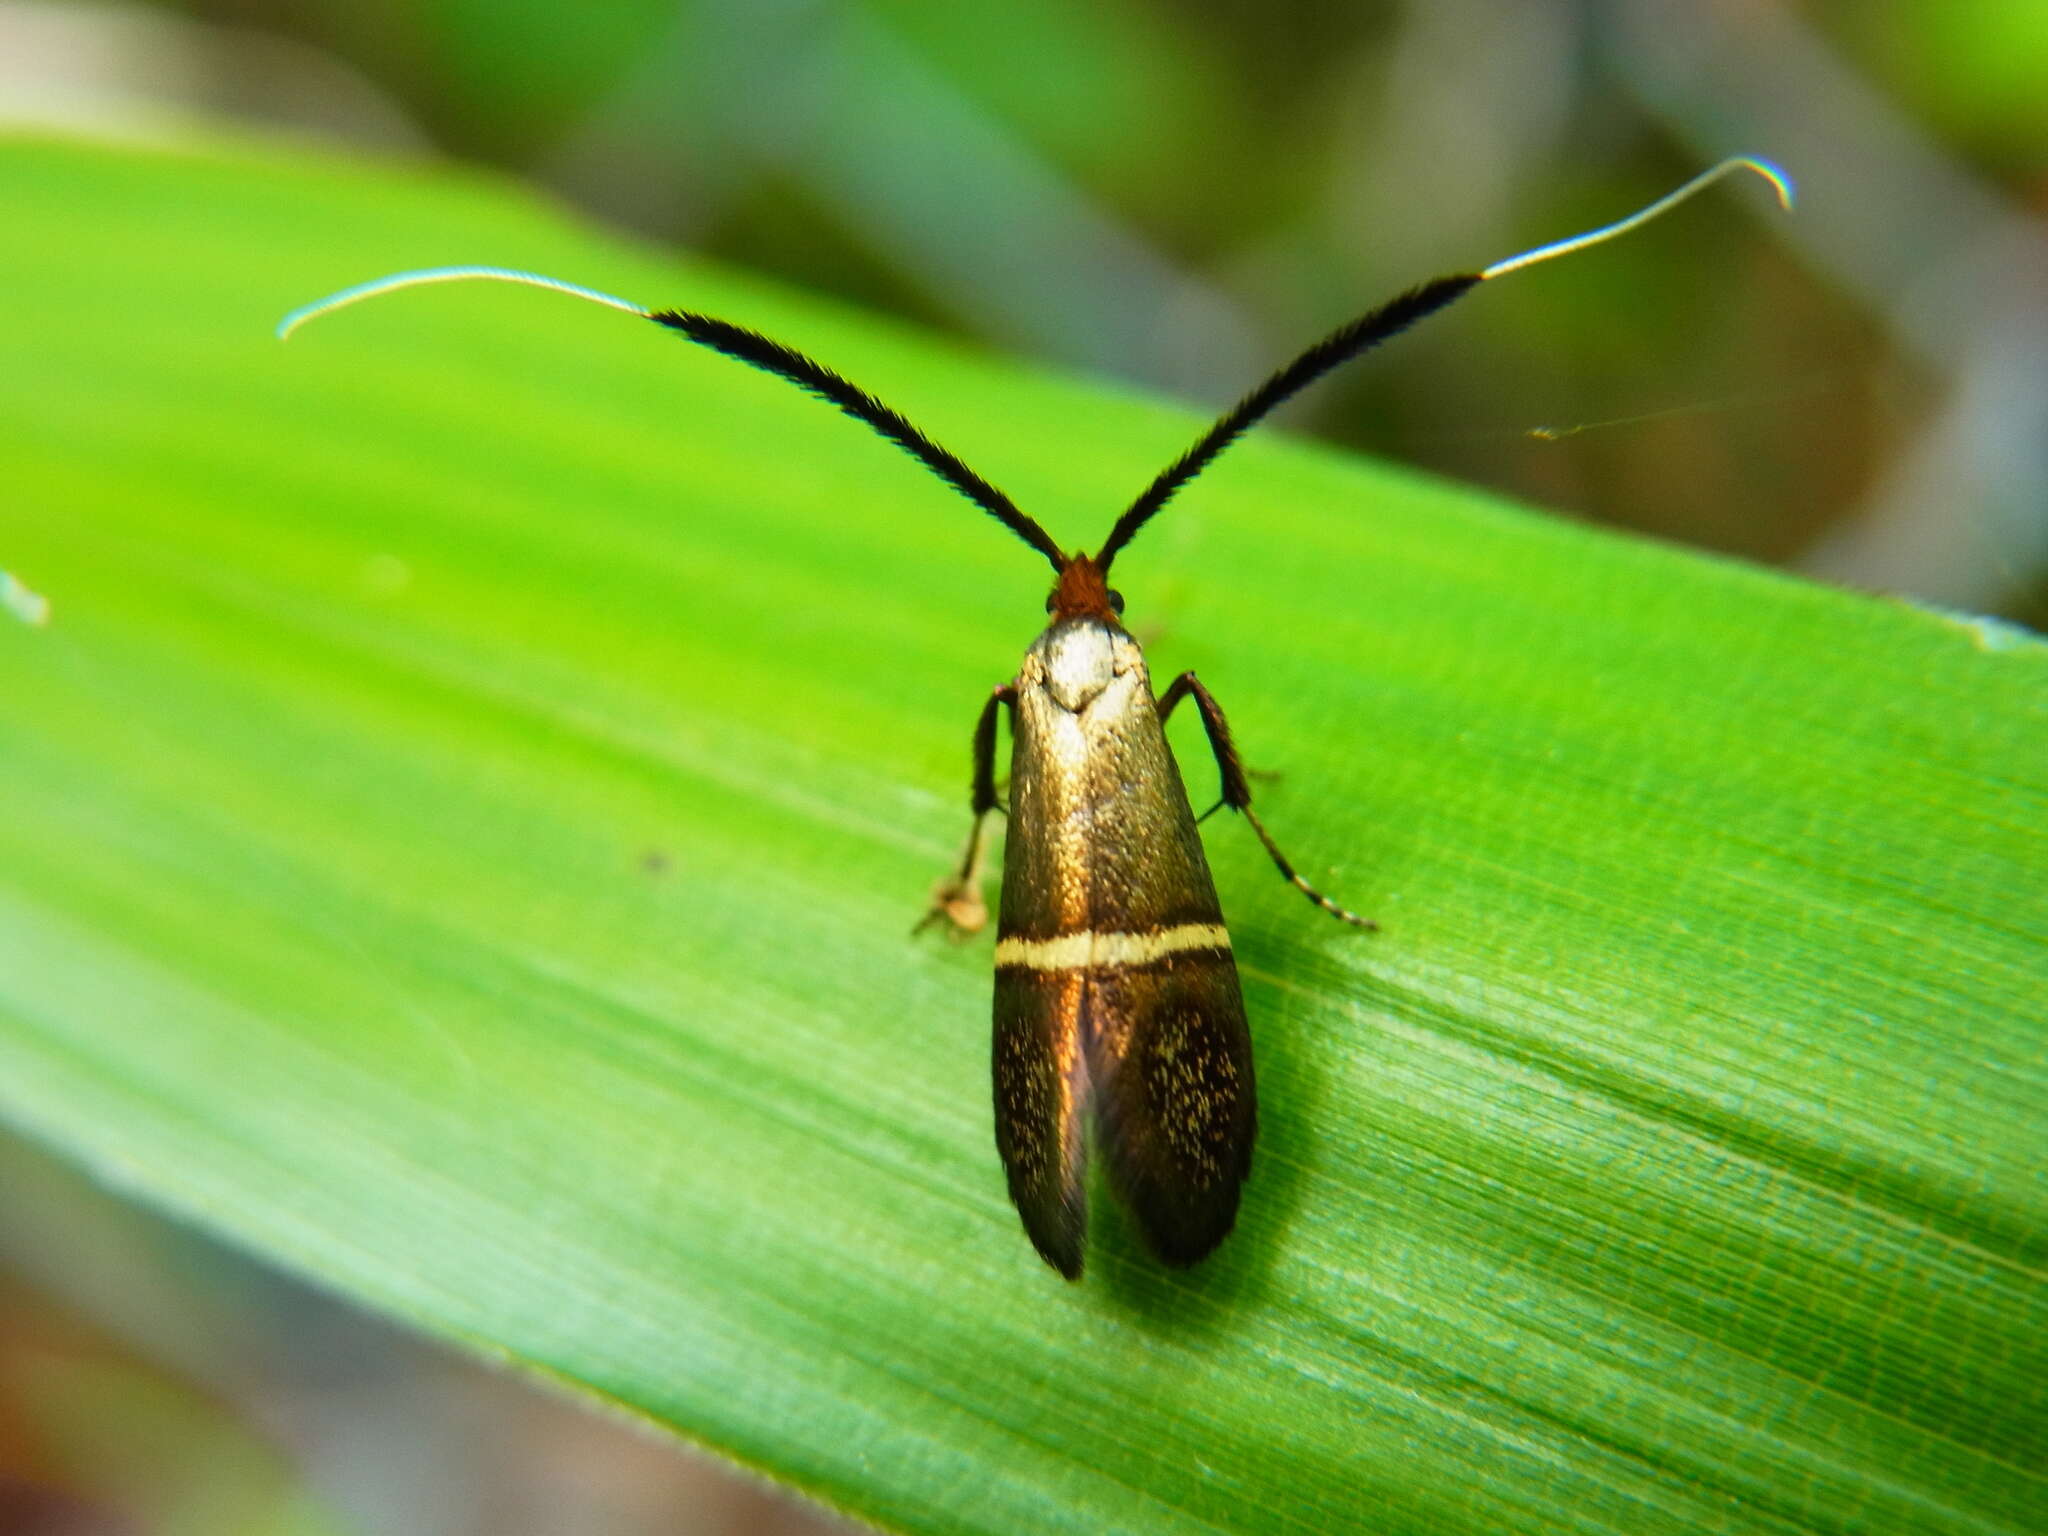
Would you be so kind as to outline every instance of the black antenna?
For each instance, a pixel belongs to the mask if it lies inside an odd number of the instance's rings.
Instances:
[[[1066,565],[1061,550],[1046,532],[1003,493],[948,450],[931,440],[899,413],[830,368],[760,333],[724,321],[684,311],[649,311],[648,318],[726,356],[784,378],[862,422],[922,462],[930,470],[1046,556],[1057,572]]]
[[[680,310],[652,311],[609,294],[538,274],[491,267],[446,267],[399,273],[345,289],[290,312],[277,326],[280,340],[308,321],[338,308],[400,289],[433,283],[477,279],[513,282],[564,293],[653,321],[711,350],[783,378],[860,421],[920,461],[927,468],[1048,558],[1057,572],[1067,565],[1060,548],[1038,523],[1020,510],[1005,494],[911,424],[906,418],[838,373],[795,350],[751,330],[720,320]]]
[[[1738,157],[1723,161],[1633,215],[1609,225],[1509,257],[1478,272],[1440,277],[1404,293],[1326,336],[1256,387],[1153,481],[1116,521],[1094,562],[1106,574],[1116,554],[1182,488],[1243,433],[1280,404],[1333,369],[1457,300],[1483,281],[1614,238],[1654,218],[1737,168],[1752,170],[1771,183],[1784,207],[1792,207],[1791,181],[1777,167],[1756,158]]]
[[[1194,445],[1163,471],[1117,520],[1095,561],[1106,573],[1115,555],[1182,486],[1195,477],[1242,433],[1291,396],[1336,367],[1456,300],[1482,279],[1477,274],[1441,277],[1403,294],[1327,336],[1264,381],[1212,425]]]

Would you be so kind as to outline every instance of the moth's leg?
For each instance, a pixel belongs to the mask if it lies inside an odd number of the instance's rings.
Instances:
[[[1251,797],[1245,769],[1230,734],[1227,722],[1219,706],[1191,670],[1176,677],[1158,702],[1162,722],[1183,698],[1193,695],[1221,776],[1221,805],[1226,805],[1244,815],[1282,875],[1317,905],[1340,921],[1369,930],[1378,929],[1374,921],[1354,913],[1321,893],[1298,874],[1276,845],[1250,805]]]
[[[998,707],[1015,708],[1015,688],[1007,683],[993,689],[980,714],[973,733],[971,803],[973,822],[958,868],[933,886],[931,907],[912,931],[917,933],[943,917],[959,932],[974,933],[986,925],[987,911],[980,889],[985,857],[988,817],[1001,808],[995,784],[995,748]]]

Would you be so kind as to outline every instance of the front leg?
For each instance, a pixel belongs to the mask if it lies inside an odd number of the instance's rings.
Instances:
[[[1238,754],[1219,705],[1190,670],[1176,677],[1158,702],[1162,723],[1182,698],[1193,695],[1221,776],[1221,803],[1244,815],[1282,875],[1326,912],[1344,922],[1368,930],[1377,930],[1375,921],[1358,915],[1319,892],[1297,873],[1273,841],[1250,805],[1251,797],[1246,771]]]
[[[980,887],[985,856],[987,820],[991,812],[1000,809],[995,786],[994,761],[998,707],[1009,707],[1014,712],[1016,694],[1013,685],[1004,684],[993,689],[978,718],[972,741],[973,763],[971,793],[972,827],[958,869],[934,884],[931,906],[912,932],[918,932],[943,917],[959,932],[975,933],[987,924],[987,911]]]

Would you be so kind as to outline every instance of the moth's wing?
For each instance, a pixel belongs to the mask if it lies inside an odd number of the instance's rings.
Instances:
[[[1154,1252],[1167,1264],[1191,1265],[1210,1253],[1232,1229],[1257,1127],[1252,1055],[1239,984],[1207,862],[1180,775],[1162,730],[1148,682],[1096,756],[1094,824],[1100,850],[1090,868],[1090,918],[1097,932],[1130,935],[1139,948],[1132,964],[1094,966],[1087,1008],[1090,1070],[1100,1151],[1113,1188]],[[1170,940],[1199,930],[1217,937],[1212,947],[1176,948]],[[1156,938],[1165,948],[1151,959],[1142,958],[1145,944]]]
[[[1000,966],[995,979],[993,1066],[996,1142],[1007,1173],[1010,1194],[1037,1251],[1068,1280],[1082,1274],[1086,1226],[1086,1124],[1089,1094],[1088,1073],[1081,1042],[1087,978],[1081,969],[1042,970],[1023,966]]]
[[[1208,1255],[1233,1228],[1256,1133],[1256,1101],[1251,1049],[1234,961],[1227,949],[1180,951],[1144,966],[1097,970],[1091,975],[1089,1069],[1098,1127],[1098,1146],[1114,1189],[1154,1253],[1168,1265],[1190,1266]]]

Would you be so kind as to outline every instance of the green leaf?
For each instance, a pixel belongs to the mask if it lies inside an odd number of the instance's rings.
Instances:
[[[646,1418],[874,1521],[914,1530],[1997,1531],[2037,1524],[2048,1493],[2048,1188],[2042,1172],[2048,649],[2030,636],[1606,536],[1270,434],[1234,452],[1129,551],[1118,577],[1160,677],[1198,668],[1259,767],[1267,823],[1308,874],[1385,925],[1362,937],[1310,910],[1227,815],[1207,827],[1259,1048],[1263,1139],[1239,1232],[1195,1272],[1160,1270],[1100,1198],[1087,1280],[1060,1283],[1018,1231],[990,1141],[987,944],[911,939],[909,927],[964,832],[968,726],[1039,624],[1045,565],[889,447],[785,386],[587,305],[485,284],[399,295],[274,344],[268,326],[291,304],[380,271],[451,260],[513,264],[754,324],[843,367],[1081,544],[1197,429],[1198,414],[1042,376],[737,276],[628,251],[494,185],[301,160],[17,144],[0,153],[2,565],[51,603],[46,627],[0,621],[0,1116],[115,1184],[366,1302]],[[1194,721],[1173,729],[1199,804],[1213,782]]]

